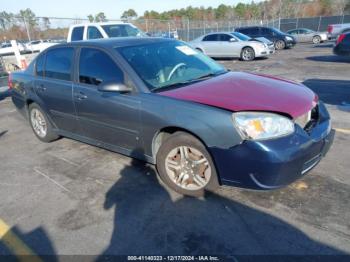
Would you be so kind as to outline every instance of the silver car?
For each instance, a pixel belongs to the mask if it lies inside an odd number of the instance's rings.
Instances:
[[[265,57],[269,55],[274,53],[274,48],[269,47],[268,43],[258,40],[253,39],[243,34],[236,32],[231,33],[225,32],[217,32],[204,35],[194,40],[189,43],[193,47],[211,57],[236,57],[241,59],[245,61],[249,61],[253,60],[257,57]]]
[[[315,44],[319,44],[320,43],[328,40],[328,36],[326,32],[317,32],[310,29],[302,28],[297,28],[299,29],[295,29],[287,31],[288,34],[292,35],[296,38],[297,42],[311,42]]]

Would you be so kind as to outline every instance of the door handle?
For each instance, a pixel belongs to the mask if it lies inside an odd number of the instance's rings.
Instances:
[[[88,98],[87,97],[83,92],[78,92],[80,93],[77,93],[75,97],[79,100],[83,100]]]

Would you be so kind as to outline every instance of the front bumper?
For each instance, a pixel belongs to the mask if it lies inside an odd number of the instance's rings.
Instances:
[[[289,48],[290,48],[296,45],[297,42],[294,40],[286,40],[285,44],[286,42],[286,47]]]
[[[210,150],[213,157],[222,184],[236,186],[245,188],[266,190],[273,189],[285,186],[300,178],[318,164],[322,157],[326,155],[333,141],[335,131],[331,130],[331,123],[329,115],[324,105],[320,102],[319,107],[319,116],[317,124],[308,133],[297,125],[294,133],[288,136],[271,140],[259,141],[245,141],[238,145],[228,149],[211,148]]]

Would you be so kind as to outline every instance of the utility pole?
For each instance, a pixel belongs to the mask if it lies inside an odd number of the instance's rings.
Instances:
[[[23,19],[27,34],[27,36],[30,43],[31,41],[31,39],[29,30],[25,17],[22,17]]]

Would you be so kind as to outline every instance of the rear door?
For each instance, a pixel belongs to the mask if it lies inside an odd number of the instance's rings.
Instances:
[[[74,133],[78,131],[78,128],[72,96],[72,89],[73,85],[72,80],[72,74],[74,54],[75,50],[71,47],[61,47],[48,50],[47,52],[40,54],[36,61],[35,72],[36,70],[35,91],[41,102],[41,105],[48,114],[57,128]]]
[[[77,114],[82,130],[83,135],[100,143],[104,143],[110,146],[116,146],[124,149],[133,150],[139,147],[141,142],[139,138],[140,128],[140,121],[139,117],[140,103],[137,93],[102,92],[98,90],[98,86],[106,81],[113,81],[127,85],[131,85],[126,76],[114,59],[105,50],[89,47],[83,47],[80,49],[79,60],[77,66],[78,72],[75,80],[73,96]]]

